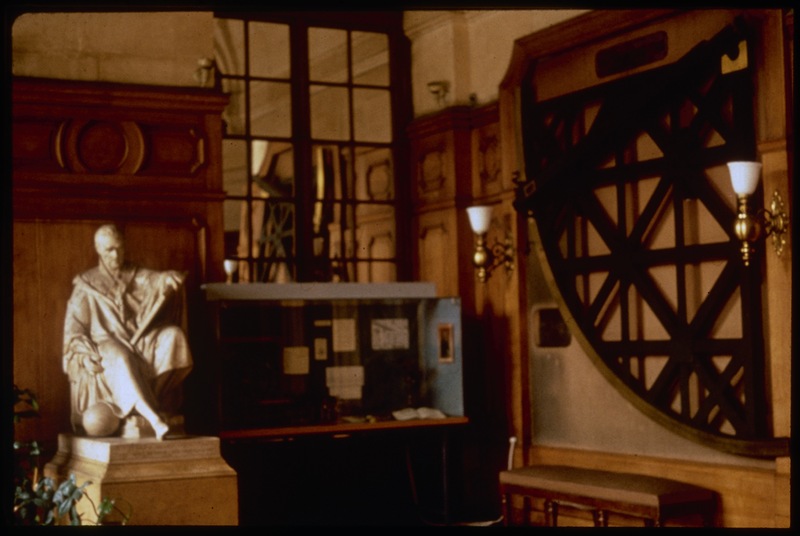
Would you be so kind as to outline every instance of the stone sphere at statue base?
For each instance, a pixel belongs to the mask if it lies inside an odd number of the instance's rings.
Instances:
[[[120,424],[120,420],[114,413],[112,409],[108,404],[100,402],[91,406],[83,413],[82,420],[83,427],[86,433],[90,436],[100,437],[112,435],[116,432]]]

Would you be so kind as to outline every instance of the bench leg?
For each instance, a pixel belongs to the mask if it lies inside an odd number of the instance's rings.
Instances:
[[[531,501],[530,497],[526,495],[522,496],[523,504],[523,516],[522,525],[526,526],[530,525]]]
[[[592,514],[595,527],[608,527],[608,521],[607,516],[605,511],[601,509],[597,510],[593,510]]]
[[[557,526],[558,510],[558,503],[554,501],[550,500],[545,500],[545,524],[548,526],[555,527]]]

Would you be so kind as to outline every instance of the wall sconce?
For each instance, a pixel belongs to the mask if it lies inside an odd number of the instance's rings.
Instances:
[[[467,208],[470,225],[477,238],[475,251],[473,257],[473,263],[477,271],[478,279],[482,282],[486,282],[494,269],[501,265],[505,267],[506,273],[510,273],[513,269],[514,255],[514,250],[510,231],[507,229],[502,243],[495,239],[494,244],[487,248],[486,236],[490,226],[492,206],[475,206]]]
[[[233,259],[224,259],[223,264],[224,270],[226,274],[226,283],[230,284],[233,283],[233,275],[237,272],[238,268],[238,261]]]
[[[198,83],[200,88],[204,88],[208,86],[208,82],[214,77],[214,70],[216,66],[214,58],[200,58],[197,63],[198,66],[194,74],[194,78]]]
[[[760,162],[735,161],[727,163],[730,173],[732,187],[738,198],[738,213],[734,228],[736,236],[742,241],[741,253],[744,264],[748,267],[750,258],[754,250],[752,246],[759,238],[771,235],[774,249],[780,258],[785,244],[784,234],[788,231],[788,215],[784,209],[784,203],[777,190],[773,194],[770,209],[759,209],[752,213],[749,209],[748,204],[749,198],[757,188],[762,166]]]
[[[429,92],[435,96],[438,105],[442,106],[444,104],[444,100],[446,96],[449,91],[449,81],[430,81],[427,85]]]

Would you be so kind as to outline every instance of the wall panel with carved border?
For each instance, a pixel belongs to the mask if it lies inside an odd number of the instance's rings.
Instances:
[[[460,292],[465,308],[471,307],[472,291],[467,292],[474,277],[471,265],[472,238],[464,209],[471,198],[471,109],[464,107],[453,107],[434,115],[420,118],[414,121],[409,128],[411,154],[413,219],[412,226],[417,245],[414,255],[415,277],[436,283],[439,295],[451,295]]]
[[[470,228],[466,208],[471,205],[489,203],[494,206],[488,239],[503,238],[507,229],[515,239],[517,217],[513,207],[513,176],[502,166],[498,106],[492,103],[481,107],[452,107],[432,115],[419,118],[409,128],[413,176],[413,226],[417,243],[415,263],[415,278],[436,283],[439,296],[458,295],[462,300],[462,314],[465,327],[464,379],[465,409],[471,422],[460,451],[465,481],[456,500],[468,515],[485,505],[497,503],[496,473],[506,464],[508,435],[522,424],[509,422],[509,416],[523,413],[517,408],[512,413],[509,408],[519,406],[524,398],[520,355],[525,343],[520,329],[519,300],[520,265],[507,274],[501,266],[485,284],[479,281],[473,265],[475,237]]]
[[[500,146],[501,146],[498,110],[498,104],[495,102],[473,111],[472,146],[473,156],[473,196],[477,198],[499,195],[514,189],[509,174],[503,174]]]

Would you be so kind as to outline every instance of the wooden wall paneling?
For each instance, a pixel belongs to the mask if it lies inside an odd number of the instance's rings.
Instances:
[[[755,98],[757,125],[758,150],[762,164],[762,177],[765,208],[769,208],[773,192],[777,192],[782,196],[786,211],[792,219],[792,203],[789,161],[792,149],[788,137],[791,127],[787,121],[786,77],[792,74],[784,72],[786,65],[784,57],[784,25],[783,14],[778,10],[766,10],[748,14],[752,16],[758,30],[756,57],[751,58],[755,65],[758,79]],[[764,324],[768,362],[768,367],[772,369],[772,389],[774,434],[789,436],[791,424],[791,344],[786,344],[784,334],[792,332],[791,298],[792,294],[792,235],[788,232],[782,256],[777,257],[769,238],[764,241],[766,267],[765,278],[766,288],[775,290],[768,292],[765,307],[767,314]]]
[[[448,197],[448,190],[452,191],[455,179],[454,178],[453,161],[449,157],[452,152],[452,146],[446,135],[440,134],[427,139],[420,144],[416,162],[416,171],[417,179],[414,194],[421,203],[440,201],[446,201]]]
[[[441,296],[458,296],[460,280],[457,259],[459,258],[457,246],[458,239],[457,226],[457,217],[453,210],[441,210],[423,213],[419,215],[419,232],[417,239],[419,254],[419,279],[436,283],[437,294]]]
[[[415,279],[436,281],[438,293],[443,296],[456,295],[461,297],[464,328],[464,378],[465,408],[470,424],[458,446],[460,468],[464,481],[454,500],[469,518],[499,502],[496,493],[496,471],[505,461],[507,446],[505,419],[504,352],[495,353],[490,343],[493,336],[501,340],[507,329],[492,330],[491,322],[478,311],[478,297],[482,291],[472,263],[475,241],[465,209],[475,201],[473,186],[475,110],[467,107],[452,107],[433,115],[417,119],[409,128],[412,168],[414,172],[413,198],[414,222],[418,247]]]
[[[12,264],[12,355],[21,356],[12,361],[13,383],[23,389],[31,389],[37,396],[41,405],[42,419],[27,419],[14,426],[17,439],[27,441],[43,437],[42,425],[59,413],[59,407],[64,402],[52,403],[61,399],[53,398],[53,391],[42,388],[49,384],[56,385],[60,384],[59,371],[60,342],[55,348],[55,353],[48,360],[46,356],[54,351],[48,337],[41,337],[42,326],[47,325],[50,331],[61,331],[53,326],[53,320],[64,313],[65,305],[58,306],[58,296],[48,296],[57,303],[49,312],[45,313],[49,306],[48,299],[38,284],[17,284],[21,279],[38,280],[38,274],[45,270],[40,265],[38,250],[40,246],[36,223],[22,224],[14,223],[11,238],[13,243]],[[48,381],[43,371],[54,370],[52,381]],[[51,322],[41,321],[50,316]]]
[[[498,102],[473,110],[471,126],[472,144],[472,166],[470,184],[474,204],[489,204],[493,206],[490,228],[487,234],[488,245],[503,241],[507,235],[511,238],[515,257],[513,268],[509,273],[503,266],[496,267],[484,284],[473,278],[476,317],[485,333],[485,345],[480,374],[484,391],[481,398],[484,417],[481,430],[485,437],[483,451],[485,462],[495,477],[507,465],[508,439],[512,434],[519,439],[514,459],[518,466],[523,459],[521,445],[527,434],[527,374],[527,349],[524,314],[521,307],[524,270],[524,253],[520,253],[519,217],[512,205],[514,190],[513,178],[515,169],[503,165],[503,147],[507,140],[501,133]],[[491,500],[500,501],[495,495]]]
[[[478,282],[472,262],[476,238],[470,228],[465,209],[472,204],[491,203],[495,206],[489,240],[504,240],[506,230],[510,231],[515,249],[519,249],[518,216],[512,207],[515,168],[506,166],[503,157],[503,138],[497,102],[478,108],[453,107],[435,115],[418,119],[409,129],[415,173],[415,223],[418,227],[418,278],[435,281],[440,289],[459,294],[462,298],[466,337],[465,346],[465,406],[472,423],[463,454],[465,473],[468,477],[467,505],[471,499],[487,504],[500,503],[496,493],[496,474],[507,462],[508,436],[513,433],[522,439],[526,436],[526,429],[527,385],[526,339],[522,327],[519,277],[524,276],[524,258],[517,252],[515,269],[508,275],[503,267],[495,270],[486,283]],[[449,185],[451,169],[454,173],[454,185]]]
[[[183,189],[195,193],[219,190],[221,186],[220,168],[221,111],[228,97],[205,90],[148,87],[113,84],[72,82],[18,78],[12,84],[14,135],[13,156],[15,186],[27,184],[106,185],[117,188],[133,186],[160,190]]]
[[[476,283],[476,311],[488,332],[487,373],[492,380],[493,390],[488,394],[494,417],[492,432],[498,444],[506,444],[509,435],[515,435],[521,439],[526,435],[527,421],[523,416],[527,407],[527,367],[524,322],[520,299],[521,279],[524,275],[524,254],[520,253],[518,215],[512,206],[515,168],[505,165],[503,154],[504,147],[513,137],[504,137],[501,127],[498,101],[472,110],[471,121],[472,167],[470,181],[473,203],[488,203],[494,206],[488,238],[490,246],[495,240],[502,241],[509,232],[515,251],[514,269],[509,273],[504,267],[496,268],[485,284]],[[522,452],[520,440],[517,451]]]
[[[474,110],[472,117],[472,153],[473,157],[472,182],[472,197],[481,198],[498,195],[512,187],[508,175],[503,173],[500,136],[498,103],[495,102]]]
[[[411,159],[415,185],[412,189],[412,201],[415,209],[440,205],[463,204],[464,198],[470,196],[469,179],[472,164],[470,156],[470,109],[465,107],[453,107],[445,110],[438,114],[417,119],[410,125],[408,132],[411,143]]]
[[[513,435],[519,438],[529,435],[529,419],[524,416],[530,414],[529,399],[528,394],[529,372],[526,310],[523,299],[525,284],[525,247],[519,240],[520,233],[519,218],[512,204],[511,190],[505,190],[500,202],[494,210],[494,224],[496,236],[502,237],[506,230],[510,233],[514,249],[515,259],[513,269],[509,274],[503,267],[497,269],[486,286],[488,302],[492,303],[497,315],[503,319],[503,330],[494,342],[496,355],[503,356],[504,384],[504,391],[506,399],[506,435]],[[504,181],[509,180],[508,173],[504,173]]]
[[[371,212],[368,216],[364,215],[358,215],[357,244],[358,242],[357,254],[362,257],[372,257],[376,259],[385,259],[394,257],[396,253],[397,237],[394,212],[380,209]],[[391,282],[397,280],[395,268],[388,263],[377,261],[367,264],[362,262],[358,267],[358,281],[379,282]]]
[[[764,203],[768,209],[774,191],[781,195],[791,222],[795,217],[793,213],[794,139],[793,108],[793,48],[785,46],[786,42],[793,42],[793,10],[748,10],[745,15],[753,17],[758,32],[755,62],[757,75],[755,103],[757,126],[758,151],[763,165],[762,172]],[[791,231],[787,235],[782,257],[776,255],[769,238],[763,243],[766,249],[765,262],[766,314],[763,322],[771,396],[773,431],[775,435],[791,436],[792,410],[792,362],[795,333],[793,315],[793,238]],[[789,527],[791,522],[791,458],[777,459],[774,481],[774,499],[771,503],[775,527]],[[790,230],[796,230],[798,226],[790,224]]]
[[[462,299],[462,310],[469,312],[473,309],[474,291],[472,284],[474,273],[471,262],[474,239],[469,228],[465,208],[471,197],[471,129],[470,109],[465,107],[454,107],[437,114],[420,118],[413,122],[408,129],[413,176],[412,193],[413,219],[412,228],[416,229],[417,246],[414,254],[415,278],[425,280],[437,279],[437,292],[440,296],[459,295]],[[437,251],[433,244],[438,240],[444,240],[443,232],[447,233],[447,244]]]
[[[189,337],[195,359],[195,371],[187,381],[187,419],[206,410],[201,392],[207,389],[204,367],[201,283],[222,280],[223,239],[221,173],[221,112],[227,102],[227,96],[206,90],[16,78],[12,85],[13,301],[13,367],[15,383],[38,393],[42,407],[42,418],[17,431],[43,441],[54,441],[58,433],[69,431],[69,389],[61,364],[64,314],[74,275],[98,263],[92,237],[99,224],[116,222],[125,234],[127,258],[149,268],[187,271],[186,292]]]

